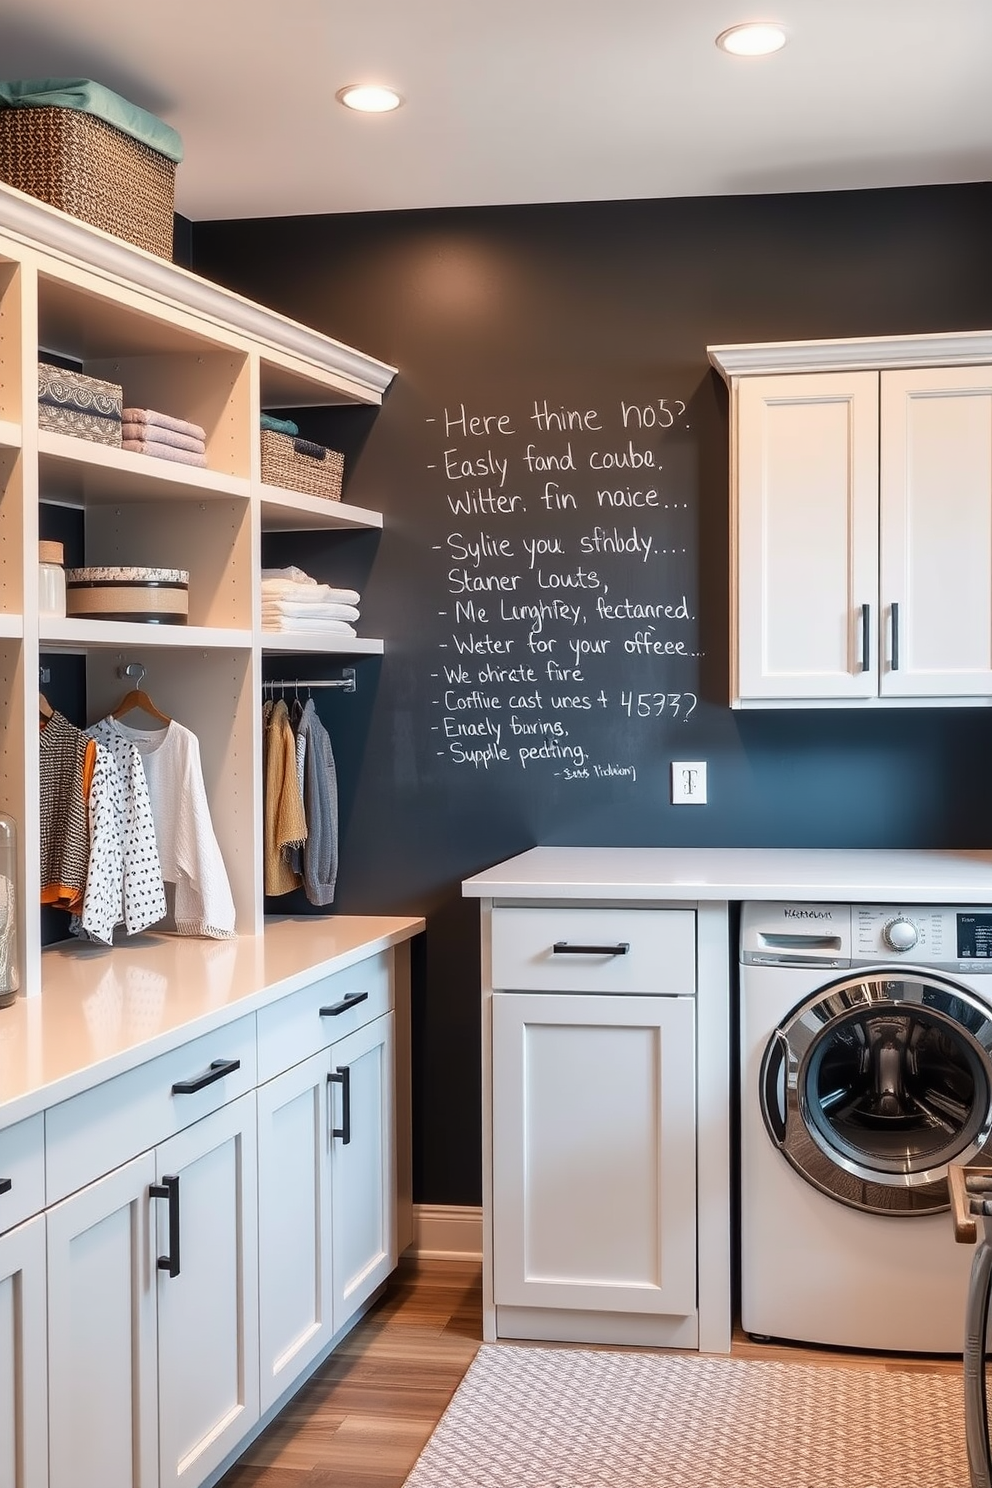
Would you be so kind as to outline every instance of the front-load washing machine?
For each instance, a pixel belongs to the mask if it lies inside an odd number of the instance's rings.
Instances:
[[[948,1212],[947,1167],[951,1161],[992,1165],[992,907],[756,902],[741,906],[741,1324],[751,1335],[882,1351],[962,1352],[971,1249],[955,1243]]]

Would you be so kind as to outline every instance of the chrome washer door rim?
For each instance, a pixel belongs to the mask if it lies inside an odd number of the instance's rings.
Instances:
[[[871,977],[846,977],[823,988],[792,1011],[776,1031],[763,1057],[759,1090],[761,1108],[768,1134],[804,1180],[840,1202],[875,1213],[911,1215],[947,1208],[946,1163],[979,1161],[992,1136],[992,1009],[959,986],[922,971],[901,967],[876,971]],[[834,1090],[836,1070],[845,1059],[857,1073],[849,1089]]]

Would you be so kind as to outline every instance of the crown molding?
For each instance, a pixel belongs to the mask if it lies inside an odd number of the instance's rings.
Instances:
[[[992,363],[992,330],[796,342],[780,342],[708,346],[708,360],[727,382],[741,376],[833,371],[869,370]]]
[[[318,372],[338,375],[367,392],[377,403],[395,375],[397,369],[163,259],[98,229],[0,182],[0,230],[30,246],[157,295],[164,300],[228,328],[232,328],[280,352],[311,363]]]

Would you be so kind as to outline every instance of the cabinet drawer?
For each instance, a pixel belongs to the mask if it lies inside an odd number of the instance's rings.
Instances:
[[[319,980],[258,1011],[258,1080],[262,1083],[391,1009],[393,1005],[392,954],[387,952],[363,961],[350,968]]]
[[[695,991],[695,912],[691,910],[524,908],[496,908],[492,915],[492,986],[496,989],[571,992],[692,995]]]
[[[44,1116],[40,1113],[0,1131],[0,1234],[42,1209],[45,1203]]]
[[[48,1203],[57,1201],[253,1088],[256,1083],[255,1016],[247,1016],[52,1107],[45,1115],[46,1185]]]

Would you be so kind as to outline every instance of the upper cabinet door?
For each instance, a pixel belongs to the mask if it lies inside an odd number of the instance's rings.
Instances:
[[[737,504],[732,523],[736,596],[732,594],[732,701],[861,700],[877,694],[879,380],[876,371],[744,377],[737,384],[735,415],[736,478],[731,481]]]
[[[879,688],[882,697],[979,697],[992,695],[992,366],[882,372],[881,379],[881,535],[880,599],[884,609],[884,642]]]

